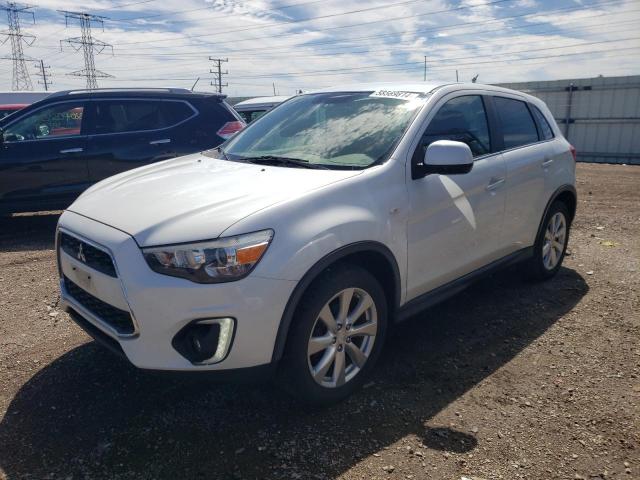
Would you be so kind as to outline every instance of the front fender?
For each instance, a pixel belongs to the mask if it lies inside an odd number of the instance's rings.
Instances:
[[[373,251],[385,256],[394,274],[395,289],[394,302],[396,307],[404,302],[407,256],[407,222],[409,205],[405,183],[404,165],[398,163],[389,163],[368,170],[357,176],[306,194],[298,198],[266,208],[237,223],[224,232],[225,236],[234,235],[268,228],[272,228],[275,234],[271,245],[251,275],[298,282],[285,307],[273,353],[273,361],[279,360],[283,353],[288,332],[298,303],[311,282],[331,264],[350,254],[367,251]]]
[[[343,247],[360,242],[376,242],[386,247],[392,254],[399,268],[401,278],[405,279],[406,265],[406,231],[409,205],[404,180],[404,169],[383,165],[357,176],[305,194],[293,199],[271,206],[253,214],[232,226],[224,232],[223,237],[270,228],[275,232],[273,242],[251,275],[284,280],[299,281],[322,258]]]

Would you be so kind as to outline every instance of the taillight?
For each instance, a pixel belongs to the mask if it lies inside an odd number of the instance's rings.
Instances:
[[[234,121],[230,122],[227,122],[215,133],[223,139],[227,139],[236,133],[244,128],[246,124],[240,121]]]
[[[570,151],[573,157],[574,161],[575,162],[577,158],[577,152],[574,146],[572,145],[570,145]]]

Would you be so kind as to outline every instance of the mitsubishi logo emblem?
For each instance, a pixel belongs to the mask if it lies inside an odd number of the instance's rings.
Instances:
[[[77,259],[83,262],[84,263],[86,263],[86,258],[83,251],[83,245],[84,244],[80,243],[77,254]]]

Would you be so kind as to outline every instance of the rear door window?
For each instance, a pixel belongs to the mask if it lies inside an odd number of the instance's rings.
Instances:
[[[529,105],[535,117],[540,128],[540,134],[541,140],[549,140],[554,137],[552,129],[549,123],[546,118],[538,108],[532,105]]]
[[[468,145],[474,157],[491,153],[491,146],[489,128],[484,103],[480,95],[467,95],[454,98],[446,102],[439,110],[429,124],[422,138],[421,144],[417,156],[419,161],[423,160],[427,147],[432,143],[438,140],[450,140],[462,142]]]
[[[94,130],[96,134],[120,133],[156,130],[173,126],[193,116],[195,112],[187,103],[179,101],[120,100],[96,101],[96,109]]]
[[[504,138],[504,149],[510,149],[534,143],[538,141],[538,134],[534,120],[525,102],[513,99],[502,97],[494,97],[494,102],[498,115]]]

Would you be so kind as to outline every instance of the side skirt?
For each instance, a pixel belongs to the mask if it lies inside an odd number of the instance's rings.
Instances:
[[[496,271],[511,265],[528,259],[533,256],[533,245],[515,252],[495,261],[446,284],[436,288],[411,300],[399,308],[395,316],[396,322],[401,322],[430,307],[443,301],[460,292],[478,280]]]

